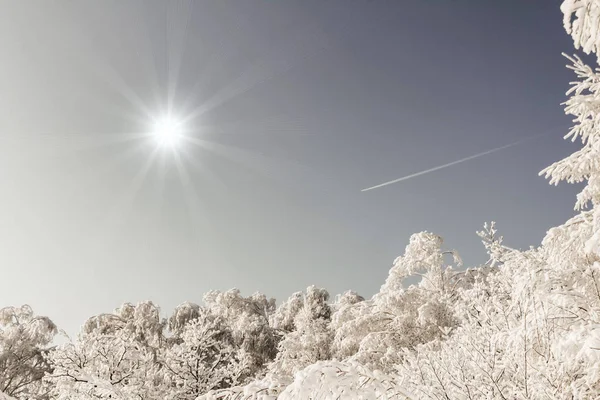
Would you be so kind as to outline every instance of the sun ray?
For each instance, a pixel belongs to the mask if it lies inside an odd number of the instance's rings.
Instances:
[[[201,228],[208,227],[211,233],[215,231],[215,227],[210,220],[211,211],[207,209],[199,210],[199,208],[204,204],[200,199],[202,198],[197,194],[195,186],[189,175],[185,166],[181,159],[181,153],[175,153],[174,159],[178,174],[184,193],[184,199],[192,224],[192,231],[194,235],[194,240],[201,250],[203,242],[201,232]]]
[[[125,221],[125,217],[130,214],[131,209],[140,190],[156,157],[159,153],[159,149],[153,149],[145,162],[131,180],[127,191],[122,193],[120,197],[115,201],[106,219],[106,224],[111,224],[114,232],[118,232],[121,231],[121,227]]]
[[[189,91],[183,102],[182,107],[187,110],[189,108],[197,93],[203,93],[205,88],[204,85],[209,81],[212,74],[212,70],[218,69],[221,64],[227,61],[225,41],[227,37],[234,37],[239,34],[243,15],[239,13],[233,13],[235,20],[233,27],[228,30],[228,35],[219,35],[218,40],[215,46],[218,50],[212,52],[206,56],[207,62],[198,74],[198,78],[192,86],[192,90]]]
[[[211,189],[211,192],[230,192],[231,187],[226,184],[218,175],[212,171],[208,163],[202,161],[204,161],[202,157],[198,157],[197,154],[193,154],[191,149],[184,147],[183,146],[180,153],[184,162],[192,169],[194,173],[200,174],[203,178],[204,182],[216,188],[215,190]]]
[[[132,87],[130,87],[119,73],[110,63],[106,62],[100,63],[99,61],[98,66],[99,67],[103,66],[103,68],[98,68],[97,71],[102,79],[107,83],[122,97],[126,100],[137,110],[143,112],[146,117],[152,117],[152,112],[150,108],[135,91]],[[122,110],[118,110],[122,114]]]
[[[291,186],[291,182],[287,173],[283,175],[280,173],[282,170],[282,165],[286,165],[285,171],[291,171],[295,170],[304,173],[317,173],[311,167],[290,159],[276,159],[261,153],[229,145],[226,145],[205,139],[201,139],[194,137],[187,136],[183,139],[189,143],[218,156],[239,167],[273,183],[280,186]],[[279,166],[274,169],[274,165]]]
[[[156,201],[159,212],[162,212],[163,203],[165,198],[164,197],[164,190],[166,178],[167,167],[165,153],[160,157],[158,158],[157,167],[157,181],[158,185],[157,190],[157,197]]]
[[[278,64],[269,68],[265,61],[271,53],[264,55],[261,60],[254,62],[251,67],[241,72],[235,79],[197,107],[187,114],[187,119],[192,119],[214,110],[232,100],[271,80],[287,73],[299,64],[308,60],[333,47],[338,42],[347,37],[353,26],[349,22],[342,26],[339,36],[335,37],[327,33],[317,25],[306,27],[301,32],[297,32],[294,36],[307,42],[296,43],[291,52],[292,56],[286,59],[278,60]],[[199,80],[194,84],[192,93],[197,92]],[[189,104],[190,95],[184,104]],[[388,15],[380,20],[392,17]]]
[[[189,26],[192,17],[194,2],[185,1],[176,3],[182,7],[175,7],[174,13],[170,13],[171,8],[167,4],[166,21],[166,48],[167,70],[167,109],[169,113],[173,109],[179,75],[185,47],[187,42]],[[178,20],[182,13],[184,20],[182,25],[183,27],[178,47],[175,39],[173,26],[177,26],[180,24],[173,23],[172,19]],[[174,18],[169,17],[174,15]]]
[[[295,50],[290,52],[292,56],[281,61],[275,66],[269,66],[265,60],[267,57],[263,57],[263,59],[253,63],[249,68],[244,70],[231,82],[202,104],[197,107],[187,115],[191,119],[207,113],[265,83],[277,77],[285,74],[301,63],[317,55],[332,45],[333,41],[324,34],[325,33],[316,26],[312,26],[312,30],[308,29],[303,35],[297,35],[305,40],[310,39],[307,43],[296,44]],[[315,41],[318,45],[314,46]],[[272,56],[270,53],[266,56]]]
[[[261,119],[248,121],[247,119],[230,120],[211,125],[206,125],[202,126],[202,131],[209,132],[211,136],[217,135],[221,136],[225,135],[230,136],[254,135],[258,136],[262,135],[293,136],[322,136],[322,134],[308,131],[303,125],[303,121],[299,119],[292,119],[282,113],[267,116]],[[253,126],[251,132],[246,128],[249,126]]]

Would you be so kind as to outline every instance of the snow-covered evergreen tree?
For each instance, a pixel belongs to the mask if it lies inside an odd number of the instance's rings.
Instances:
[[[600,3],[596,0],[564,0],[561,6],[561,10],[564,15],[564,26],[567,32],[572,36],[574,43],[576,49],[580,49],[587,54],[594,53],[600,57]]]

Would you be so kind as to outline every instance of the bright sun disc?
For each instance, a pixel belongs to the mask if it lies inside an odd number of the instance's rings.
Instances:
[[[157,121],[154,128],[154,135],[159,145],[164,146],[170,147],[176,145],[180,140],[182,136],[181,127],[181,123],[169,117],[165,117]]]

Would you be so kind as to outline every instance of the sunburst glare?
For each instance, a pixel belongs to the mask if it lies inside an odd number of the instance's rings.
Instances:
[[[159,146],[172,148],[178,145],[181,141],[183,137],[183,129],[182,122],[171,116],[165,116],[155,121],[153,129],[153,135]]]

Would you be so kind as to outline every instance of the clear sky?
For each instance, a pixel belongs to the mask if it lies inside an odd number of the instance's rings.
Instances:
[[[495,220],[508,245],[522,248],[539,244],[547,229],[573,216],[576,186],[551,187],[537,173],[578,147],[561,139],[570,123],[560,107],[572,76],[560,52],[574,52],[571,40],[563,29],[558,0],[443,0],[361,1],[357,0],[103,1],[92,2],[0,0],[0,195],[3,203],[0,209],[0,305],[29,304],[72,334],[89,315],[110,311],[125,301],[153,300],[167,312],[185,300],[200,302],[204,291],[237,287],[246,295],[260,291],[281,300],[313,283],[328,289],[333,296],[350,288],[371,297],[384,282],[393,259],[402,253],[412,233],[427,230],[444,236],[447,246],[458,249],[469,267],[487,260],[476,233],[486,221]],[[166,151],[157,152],[147,134],[153,118],[164,114],[170,106],[173,113],[190,117],[186,126],[199,144],[180,147],[179,158]],[[362,189],[545,132],[546,136],[486,156],[366,193]]]

